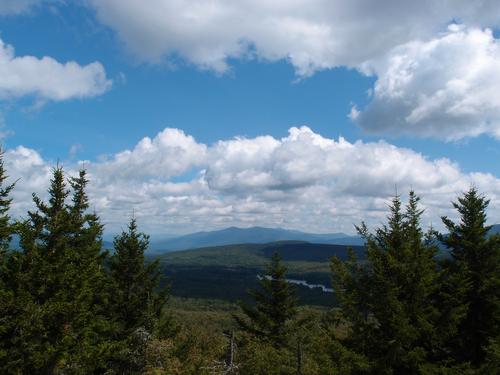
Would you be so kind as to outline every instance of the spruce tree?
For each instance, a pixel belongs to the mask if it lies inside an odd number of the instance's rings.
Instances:
[[[293,289],[287,281],[285,277],[287,269],[282,263],[279,254],[274,253],[270,263],[264,276],[260,278],[259,282],[260,288],[248,291],[255,302],[254,306],[241,303],[239,303],[245,317],[235,316],[235,320],[241,329],[255,336],[259,339],[270,342],[276,348],[282,347],[286,345],[289,332],[290,326],[297,314],[297,305],[298,301],[296,297]]]
[[[161,335],[162,326],[168,323],[168,317],[164,311],[164,307],[168,297],[166,286],[159,291],[161,274],[158,260],[147,263],[144,254],[149,244],[149,237],[145,234],[138,231],[136,218],[132,218],[126,230],[114,239],[114,254],[110,260],[110,270],[113,283],[113,294],[112,298],[114,319],[117,324],[117,337],[121,344],[121,348],[116,354],[114,360],[114,367],[118,369],[118,373],[133,373],[142,371],[144,364],[144,355],[143,351],[148,340],[155,335]]]
[[[34,194],[33,199],[37,208],[36,212],[28,212],[29,219],[22,223],[20,230],[23,253],[21,270],[21,279],[18,298],[25,303],[19,318],[17,330],[18,334],[13,339],[15,343],[12,347],[11,360],[16,362],[22,372],[32,373],[43,372],[54,372],[64,356],[65,348],[60,344],[67,324],[66,313],[68,306],[60,298],[65,287],[63,278],[64,274],[63,260],[67,243],[68,224],[69,220],[65,207],[65,200],[69,193],[66,189],[62,169],[56,168],[53,172],[53,176],[49,190],[49,204],[45,203]]]
[[[0,318],[0,350],[0,364],[4,364],[8,359],[8,352],[10,344],[10,339],[14,325],[14,321],[17,308],[14,293],[15,284],[17,276],[11,266],[12,262],[12,254],[9,253],[9,247],[14,229],[9,213],[10,205],[12,201],[10,194],[15,184],[6,184],[7,176],[4,166],[3,158],[4,154],[0,149]],[[0,365],[0,371],[6,369]]]
[[[69,278],[75,281],[74,300],[74,329],[77,334],[71,360],[81,364],[84,368],[97,370],[104,368],[111,349],[111,339],[114,327],[108,322],[110,317],[110,290],[109,286],[110,280],[105,271],[104,264],[109,254],[102,250],[102,242],[103,226],[97,213],[89,211],[89,199],[86,191],[88,182],[86,170],[81,169],[76,177],[70,177],[69,182],[72,192],[71,201],[67,206],[70,218],[69,260],[74,262],[74,267],[67,267],[68,271],[76,272],[72,276],[68,274]]]
[[[372,370],[376,373],[394,373],[417,374],[427,361],[434,339],[434,323],[437,318],[437,311],[429,301],[435,291],[437,276],[437,268],[434,259],[436,248],[422,231],[420,222],[423,211],[418,207],[419,198],[410,191],[409,200],[404,213],[399,195],[393,199],[386,225],[376,230],[374,234],[370,234],[364,224],[357,229],[366,241],[366,262],[360,263],[352,254],[346,263],[334,258],[332,265],[334,289],[340,304],[343,319],[349,325],[349,333],[346,343],[350,348],[367,357],[372,364]]]
[[[450,251],[452,259],[444,264],[445,271],[450,281],[442,287],[448,294],[441,293],[441,310],[448,314],[444,317],[454,316],[457,324],[452,338],[449,342],[451,351],[457,362],[470,362],[474,367],[483,363],[489,343],[500,336],[500,235],[489,236],[490,226],[486,225],[487,217],[486,212],[489,202],[485,197],[479,194],[476,188],[472,188],[464,194],[453,205],[458,212],[460,221],[456,223],[447,217],[442,218],[449,234],[440,238]]]
[[[3,158],[4,154],[0,148],[0,261],[4,264],[5,258],[8,251],[14,230],[14,226],[11,222],[11,219],[9,215],[10,206],[12,201],[10,194],[16,183],[6,184],[8,177],[5,170]]]
[[[33,199],[37,210],[28,213],[29,218],[20,226],[21,244],[23,251],[20,270],[22,274],[18,298],[23,301],[24,306],[20,316],[12,357],[17,359],[17,364],[25,373],[51,373],[56,372],[85,373],[94,372],[104,368],[108,344],[102,332],[106,330],[107,324],[103,312],[107,309],[101,293],[104,283],[103,256],[100,252],[102,228],[96,215],[86,213],[87,207],[85,189],[86,185],[85,172],[81,171],[78,178],[70,180],[74,190],[71,204],[67,201],[71,192],[67,188],[62,168],[58,167],[54,169],[49,191],[49,199],[46,203],[34,194]]]

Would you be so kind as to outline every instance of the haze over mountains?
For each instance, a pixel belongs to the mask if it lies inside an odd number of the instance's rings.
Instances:
[[[294,230],[290,230],[279,228],[251,227],[247,228],[229,227],[225,229],[213,231],[203,231],[171,238],[155,239],[153,235],[149,249],[149,253],[160,253],[208,247],[238,244],[263,244],[282,241],[298,241],[321,244],[343,245],[350,246],[363,246],[364,242],[362,238],[358,236],[351,236],[344,233],[330,233],[324,234],[310,233]],[[492,235],[500,233],[500,224],[494,224],[490,232]]]
[[[198,232],[173,238],[158,240],[152,240],[150,246],[150,252],[166,252],[206,247],[236,244],[260,244],[281,241],[301,241],[315,243],[358,246],[363,244],[363,240],[357,236],[350,236],[344,233],[317,234],[279,228],[252,227],[248,228],[230,227],[222,230]]]
[[[344,233],[339,233],[317,234],[279,228],[252,227],[248,228],[229,227],[225,229],[213,231],[205,231],[179,236],[163,238],[152,236],[148,252],[151,254],[155,254],[208,247],[241,244],[266,244],[274,242],[287,241],[298,241],[319,244],[323,244],[353,246],[363,246],[364,242],[362,238],[358,236],[351,236]],[[106,236],[103,242],[103,248],[112,250],[113,246],[113,242],[112,237]],[[15,249],[20,249],[18,235],[14,235],[11,242],[11,246]],[[491,227],[490,234],[492,235],[500,233],[500,224],[496,224]],[[440,245],[441,250],[445,250],[444,245]]]

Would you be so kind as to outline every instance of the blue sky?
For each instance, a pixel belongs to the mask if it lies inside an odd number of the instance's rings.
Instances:
[[[100,154],[113,153],[132,146],[145,135],[153,136],[167,126],[181,128],[203,142],[211,142],[240,135],[251,136],[269,134],[279,137],[285,135],[289,127],[297,125],[308,125],[322,134],[336,137],[340,134],[352,139],[362,135],[347,117],[352,102],[361,103],[366,102],[366,92],[374,81],[352,70],[338,69],[321,72],[312,77],[297,81],[293,67],[285,62],[231,61],[231,72],[221,75],[179,61],[176,67],[169,67],[167,63],[156,65],[135,61],[111,32],[96,22],[91,11],[81,6],[67,5],[51,11],[44,8],[22,17],[3,17],[1,39],[15,47],[17,55],[51,56],[60,61],[74,60],[83,65],[97,60],[104,65],[108,76],[116,82],[114,88],[101,97],[89,101],[77,100],[49,105],[35,112],[26,109],[29,105],[8,112],[5,116],[15,134],[6,140],[13,145],[29,144],[44,150],[44,154],[52,158],[65,158],[72,144],[82,143],[82,157],[91,159]],[[51,136],[55,130],[59,137]]]
[[[434,8],[429,18],[429,3],[412,12],[394,4],[393,12],[403,14],[400,25],[389,19],[380,19],[362,0],[350,10],[347,2],[339,1],[339,15],[321,0],[312,1],[313,12],[300,0],[293,6],[284,2],[274,8],[246,2],[230,6],[231,20],[225,18],[227,1],[213,1],[210,9],[201,9],[198,3],[154,0],[145,11],[137,0],[76,2],[24,0],[18,3],[7,0],[0,3],[0,40],[15,51],[0,72],[0,111],[3,118],[2,141],[11,159],[12,175],[41,181],[56,161],[61,160],[70,174],[85,159],[97,183],[92,194],[106,201],[95,204],[111,231],[123,224],[126,213],[137,209],[147,229],[156,233],[177,233],[235,225],[281,226],[319,232],[344,230],[352,233],[352,225],[365,217],[379,223],[389,192],[387,186],[422,188],[418,193],[429,197],[427,221],[436,221],[448,209],[443,205],[472,183],[484,188],[495,204],[500,196],[500,100],[493,98],[496,78],[488,83],[487,74],[500,73],[500,56],[497,35],[489,31],[497,29],[500,21],[490,15],[489,1],[471,13],[470,5]],[[136,145],[146,136],[160,144],[150,157],[159,163],[151,173],[133,173],[146,163]],[[37,73],[44,55],[56,61],[56,69],[73,60],[79,73],[97,61],[75,90],[75,73],[62,69]],[[320,181],[321,170],[304,182],[283,174],[316,168],[329,161],[343,161],[344,173],[329,165]],[[346,160],[334,144],[341,137],[368,156]],[[344,13],[374,22],[359,30],[334,23]],[[132,190],[121,199],[103,185],[111,180],[100,175],[104,171],[123,177],[114,188]],[[264,23],[255,29],[233,21],[242,17],[273,20],[268,32]],[[39,161],[29,164],[36,176],[16,170],[16,157]],[[310,203],[307,198],[319,192],[332,201],[328,209]],[[43,80],[33,85],[22,74],[60,75],[57,81]],[[119,171],[119,155],[129,149],[130,176]],[[375,176],[358,166],[368,161],[378,163],[379,174]],[[302,154],[311,144],[322,149],[316,160]],[[182,134],[164,141],[160,135],[167,128],[178,129]],[[192,18],[183,23],[169,18],[173,9]],[[163,211],[172,213],[168,218],[147,209],[164,201]],[[353,169],[358,177],[347,187],[344,174]],[[290,127],[306,129],[297,140],[289,135]],[[208,149],[201,159],[186,148]],[[42,192],[46,186],[30,184],[24,188]],[[153,184],[163,184],[159,191],[143,193]],[[243,213],[234,208],[251,202],[253,206]],[[28,68],[20,68],[15,59],[29,57],[24,63]],[[246,178],[253,182],[238,184],[226,181]],[[372,185],[380,191],[360,189],[359,185]],[[482,52],[468,59],[468,48]],[[18,74],[19,82],[9,84],[9,76]],[[262,153],[247,154],[254,147],[263,147]],[[28,205],[24,202],[16,207],[21,215]],[[244,153],[236,157],[228,144]],[[189,201],[189,207],[178,206],[179,200]],[[153,13],[167,12],[158,20]],[[360,116],[349,116],[354,107]],[[301,215],[317,215],[316,221]],[[19,200],[28,199],[19,191]],[[287,38],[298,30],[298,37]]]

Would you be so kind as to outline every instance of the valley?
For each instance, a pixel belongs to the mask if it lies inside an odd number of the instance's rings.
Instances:
[[[296,290],[301,304],[324,306],[333,306],[335,302],[334,295],[327,290],[331,288],[330,259],[335,256],[342,260],[347,259],[349,246],[340,245],[318,244],[294,241],[283,241],[264,244],[244,244],[220,246],[166,253],[158,257],[160,261],[160,267],[166,279],[166,283],[170,284],[172,296],[183,298],[193,298],[221,300],[233,303],[239,300],[248,301],[247,289],[257,287],[258,277],[266,268],[274,252],[280,253],[284,264],[288,269],[287,276]],[[363,257],[363,247],[359,246],[351,247],[358,257]],[[325,289],[320,287],[312,288],[307,285],[324,285]]]

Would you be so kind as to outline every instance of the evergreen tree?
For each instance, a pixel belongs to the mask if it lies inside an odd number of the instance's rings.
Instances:
[[[114,328],[109,322],[111,316],[109,311],[111,307],[109,299],[111,291],[109,285],[111,281],[105,271],[104,264],[109,254],[102,250],[102,239],[103,227],[97,214],[89,211],[89,201],[86,191],[88,182],[86,170],[81,169],[77,177],[70,177],[69,182],[72,192],[71,203],[67,205],[70,221],[69,261],[73,260],[73,267],[67,267],[68,278],[75,282],[75,288],[73,294],[74,331],[79,334],[74,341],[75,345],[71,360],[80,364],[86,369],[102,369],[106,367],[106,362],[112,348],[111,338]],[[69,272],[75,272],[72,276]]]
[[[8,252],[11,239],[14,232],[14,228],[9,215],[9,211],[12,200],[10,194],[16,183],[6,184],[8,177],[5,170],[3,158],[4,154],[0,148],[0,261],[5,264],[6,253]]]
[[[235,320],[241,329],[263,340],[270,342],[273,346],[278,348],[286,345],[290,326],[296,316],[297,312],[296,308],[298,302],[293,289],[286,280],[285,276],[287,269],[282,263],[279,254],[274,253],[270,264],[265,274],[259,281],[260,289],[250,290],[249,292],[255,302],[255,306],[251,306],[243,303],[239,303],[245,317],[235,316]]]
[[[392,200],[387,224],[376,230],[374,234],[370,234],[364,224],[357,229],[366,241],[366,264],[360,264],[352,253],[347,263],[334,258],[332,264],[334,288],[341,307],[342,319],[348,319],[349,333],[346,343],[350,348],[366,356],[372,362],[372,370],[376,373],[394,373],[417,374],[426,362],[434,341],[434,323],[437,318],[437,311],[429,301],[435,291],[437,276],[436,264],[433,258],[437,249],[422,231],[420,222],[423,211],[418,208],[419,197],[410,191],[409,200],[404,213],[399,195]]]
[[[9,252],[9,246],[14,230],[14,226],[11,222],[9,212],[11,201],[10,194],[15,184],[6,184],[7,176],[4,166],[3,157],[3,153],[0,149],[0,318],[0,349],[0,364],[7,360],[10,338],[14,324],[13,320],[17,309],[16,308],[13,290],[16,277],[10,266],[12,256]],[[3,366],[0,366],[1,371]]]
[[[61,298],[65,285],[63,279],[64,271],[62,267],[68,229],[68,216],[64,206],[65,199],[69,193],[66,189],[62,170],[58,168],[54,170],[49,191],[50,202],[46,204],[33,194],[33,199],[38,211],[28,213],[29,217],[20,227],[21,243],[23,250],[22,263],[20,269],[20,282],[17,299],[23,301],[23,307],[18,320],[17,335],[13,337],[13,343],[10,355],[12,366],[18,366],[22,372],[32,373],[43,372],[47,373],[55,371],[62,358],[65,350],[61,344],[62,338],[67,322],[65,318],[66,305],[62,303]]]
[[[450,315],[456,323],[453,337],[449,342],[451,351],[457,361],[469,362],[474,366],[478,366],[484,360],[488,346],[492,340],[500,337],[500,235],[489,236],[490,226],[486,225],[487,216],[486,212],[489,202],[486,198],[478,193],[477,189],[472,188],[452,204],[459,214],[460,220],[457,224],[447,217],[441,218],[450,234],[441,237],[442,241],[450,251],[452,260],[444,264],[445,271],[448,276],[448,282],[442,287],[447,293],[442,293],[440,309],[446,314],[445,318],[450,320]]]
[[[114,358],[114,365],[120,373],[133,373],[140,372],[144,365],[144,350],[149,339],[155,335],[163,335],[162,329],[169,323],[168,317],[163,310],[168,297],[168,289],[164,288],[158,291],[161,273],[158,260],[146,264],[144,254],[149,244],[149,237],[138,231],[136,219],[132,218],[127,229],[114,239],[115,252],[110,261],[110,271],[114,285],[112,302],[114,318],[117,324],[117,337],[121,344],[121,349]]]
[[[96,215],[85,213],[88,207],[85,190],[86,184],[85,172],[81,171],[79,177],[69,180],[74,190],[71,204],[66,203],[71,192],[67,189],[62,168],[58,167],[54,169],[49,191],[49,199],[47,203],[34,194],[33,199],[37,210],[28,213],[29,218],[20,226],[21,244],[23,251],[20,269],[20,284],[17,298],[24,304],[20,314],[12,348],[12,363],[20,370],[27,373],[52,373],[56,372],[79,373],[94,372],[105,367],[106,354],[109,344],[102,333],[106,330],[107,324],[103,313],[106,309],[102,295],[105,276],[102,264],[104,255],[100,253],[102,228]]]

